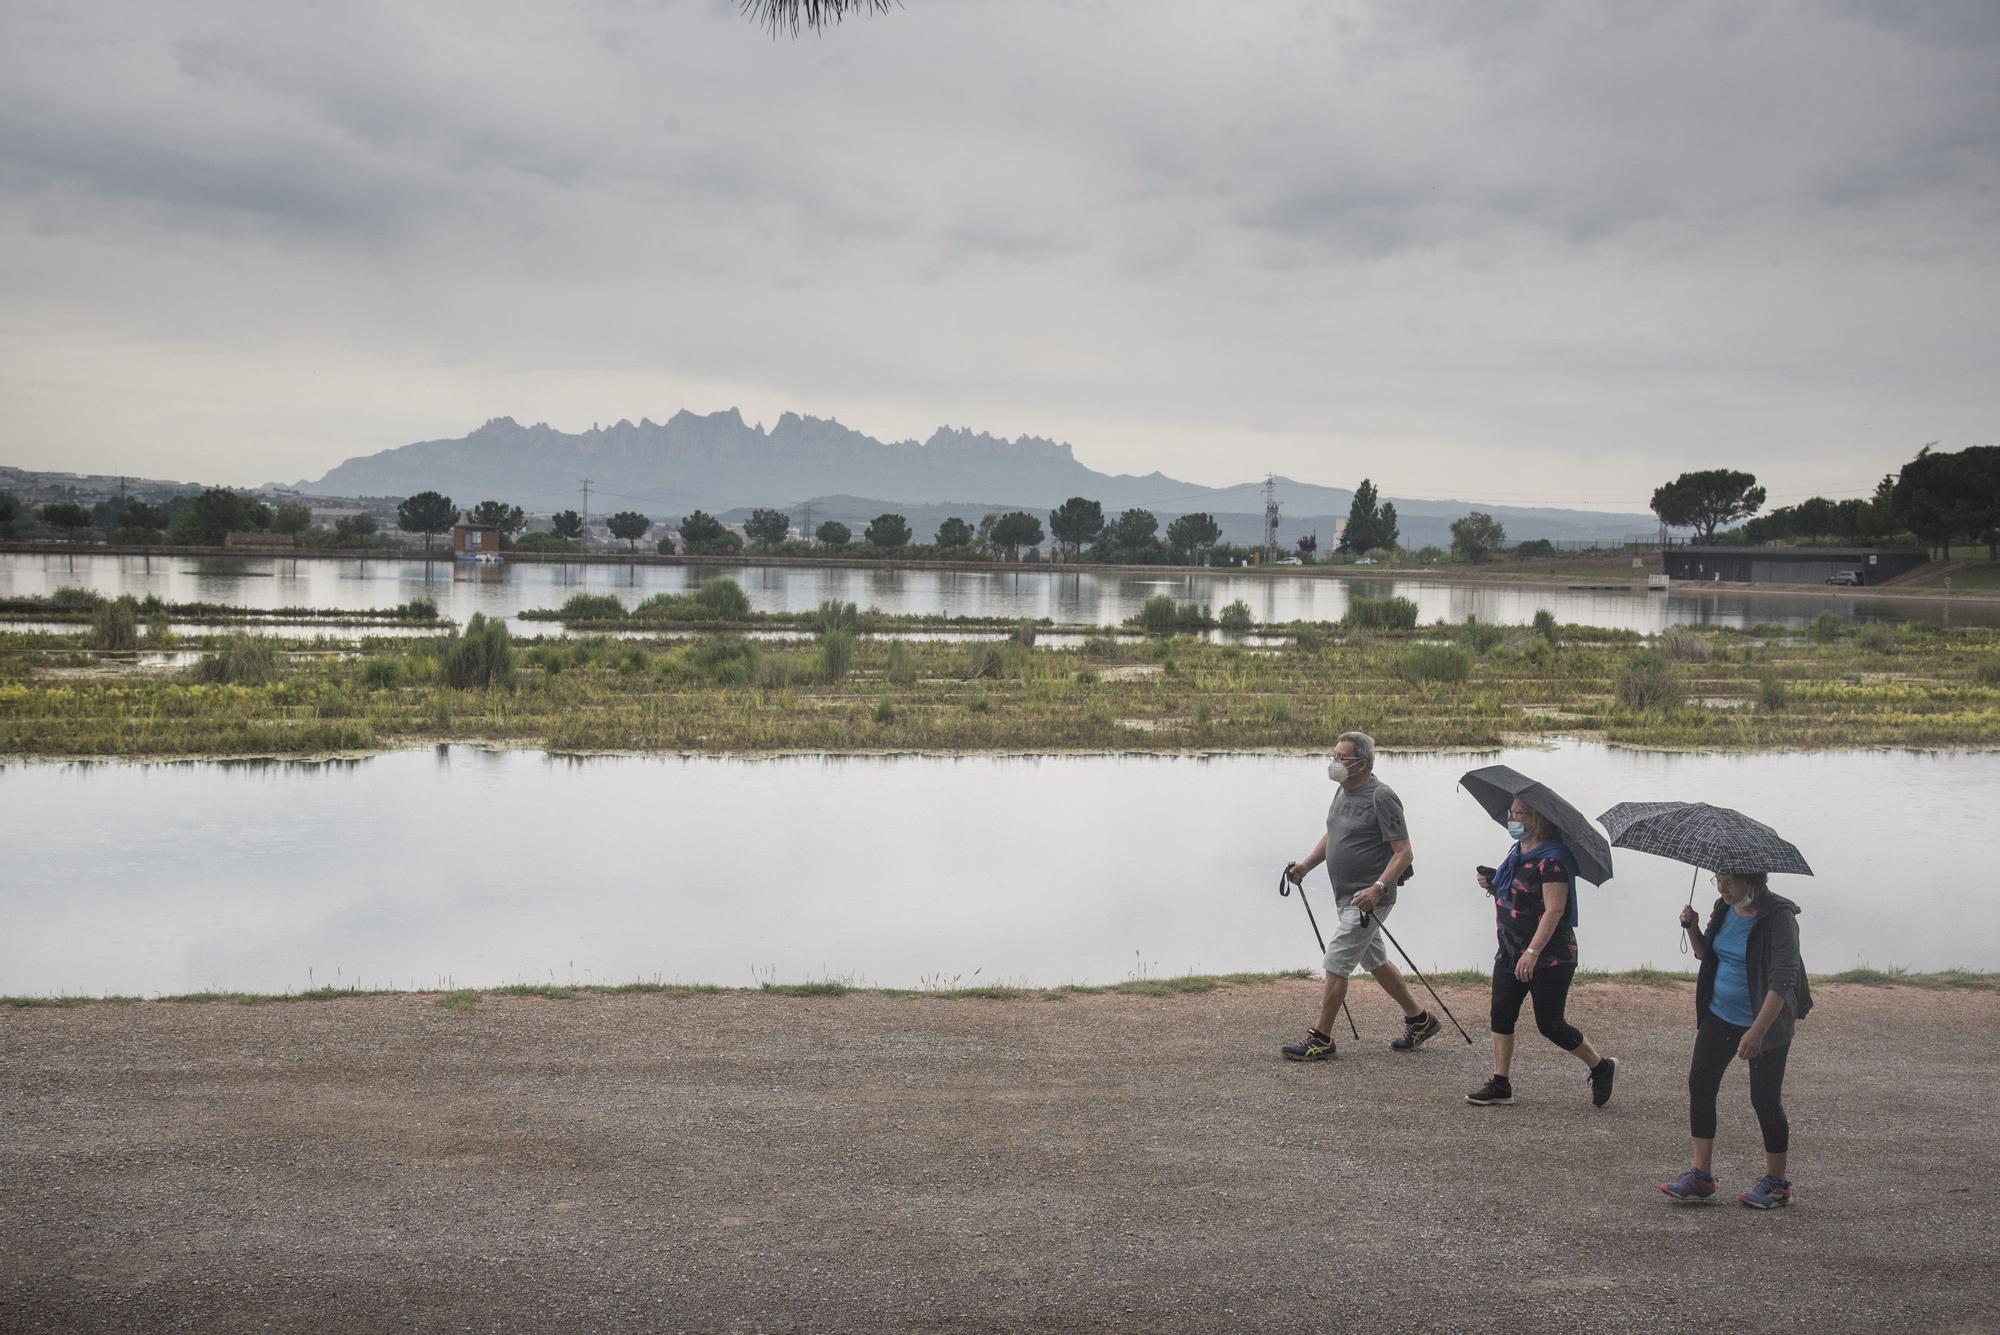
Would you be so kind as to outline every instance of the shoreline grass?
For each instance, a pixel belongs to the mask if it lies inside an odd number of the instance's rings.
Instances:
[[[336,639],[272,646],[279,660],[269,681],[210,680],[140,667],[128,654],[93,650],[88,636],[0,632],[0,756],[30,759],[361,755],[442,742],[530,747],[563,754],[1206,754],[1325,751],[1343,730],[1366,729],[1395,751],[1486,750],[1568,736],[1652,749],[1739,752],[1861,748],[2000,749],[2000,629],[1908,627],[1810,634],[1769,627],[1729,631],[1677,627],[1657,637],[1576,627],[1435,624],[1403,631],[1304,622],[1284,646],[1254,647],[1187,636],[1128,637],[1093,631],[1081,643],[1047,645],[1018,623],[1007,639],[970,643],[853,635],[845,620],[814,638],[768,643],[725,634],[647,641],[583,635],[513,641],[491,622],[495,671],[473,690],[452,684],[479,679],[456,671],[472,634]],[[229,637],[204,637],[181,645],[224,651]]]
[[[128,995],[0,996],[0,1009],[70,1009],[88,1006],[187,1005],[259,1006],[385,997],[431,999],[448,1011],[467,1013],[488,998],[527,999],[561,1002],[616,996],[653,996],[676,1001],[702,996],[763,994],[788,998],[874,997],[895,1000],[1063,1000],[1074,997],[1108,995],[1160,998],[1205,993],[1228,988],[1317,980],[1314,970],[1295,970],[1132,978],[1107,984],[1070,983],[1046,986],[947,983],[932,987],[904,988],[859,985],[836,979],[790,982],[765,981],[746,986],[638,980],[619,984],[510,984],[473,988],[356,988],[322,987],[279,993],[208,991],[147,997]],[[1836,973],[1809,975],[1814,986],[1840,985],[1873,988],[1910,987],[1924,990],[2000,992],[2000,972],[1957,969],[1920,972],[1892,968],[1856,968]],[[1646,967],[1626,970],[1582,970],[1576,974],[1576,984],[1669,988],[1693,986],[1697,974]],[[1425,975],[1434,986],[1485,987],[1491,976],[1486,969],[1433,970]]]

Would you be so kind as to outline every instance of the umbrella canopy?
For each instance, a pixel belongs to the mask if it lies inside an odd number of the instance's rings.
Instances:
[[[1586,817],[1553,790],[1506,765],[1493,765],[1465,772],[1458,782],[1496,822],[1506,825],[1508,809],[1517,797],[1550,822],[1560,835],[1573,856],[1579,878],[1599,886],[1613,877],[1611,847]]]
[[[1734,810],[1701,803],[1671,802],[1618,803],[1598,818],[1610,834],[1613,845],[1652,853],[1719,873],[1792,873],[1810,876],[1813,872],[1797,848],[1770,827]]]

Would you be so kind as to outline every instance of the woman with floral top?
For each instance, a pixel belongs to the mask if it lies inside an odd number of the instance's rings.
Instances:
[[[1484,1106],[1508,1104],[1513,1095],[1509,1074],[1513,1055],[1515,1024],[1524,1000],[1532,998],[1537,1027],[1543,1036],[1586,1064],[1593,1105],[1602,1107],[1611,1096],[1617,1061],[1600,1055],[1565,1016],[1566,998],[1577,966],[1574,858],[1542,814],[1517,797],[1509,809],[1508,829],[1517,841],[1497,869],[1480,871],[1479,884],[1495,901],[1498,945],[1493,976],[1490,1021],[1493,1040],[1494,1076],[1466,1098],[1469,1103]]]

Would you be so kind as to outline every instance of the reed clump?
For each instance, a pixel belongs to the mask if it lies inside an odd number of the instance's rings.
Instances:
[[[442,679],[450,687],[461,690],[509,687],[514,682],[515,666],[511,637],[504,621],[475,611],[462,632],[448,641],[439,660]]]

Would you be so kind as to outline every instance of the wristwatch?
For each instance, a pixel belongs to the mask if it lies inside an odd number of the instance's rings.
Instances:
[[[1386,891],[1387,887],[1385,883],[1379,879],[1370,883],[1370,888],[1380,889]]]

